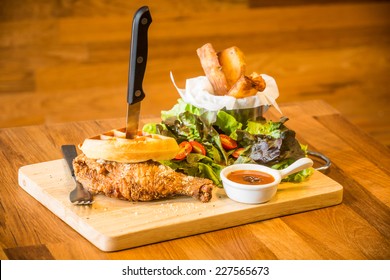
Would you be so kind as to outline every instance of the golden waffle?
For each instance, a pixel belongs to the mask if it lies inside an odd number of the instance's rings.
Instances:
[[[95,159],[100,159],[108,161],[113,161],[125,163],[130,163],[143,162],[149,160],[159,161],[160,160],[168,160],[175,157],[179,150],[178,144],[174,138],[164,136],[155,134],[140,135],[130,139],[126,139],[125,127],[119,129],[114,129],[93,137],[85,139],[83,143],[79,148],[88,158]]]

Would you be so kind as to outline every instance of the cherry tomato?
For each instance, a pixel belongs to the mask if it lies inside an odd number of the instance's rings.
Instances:
[[[193,141],[188,142],[191,144],[192,148],[192,152],[197,153],[204,155],[206,155],[206,150],[204,146],[200,143],[196,141],[193,140]]]
[[[243,148],[239,148],[235,150],[232,154],[232,155],[234,158],[238,158],[245,149]]]
[[[237,148],[237,142],[235,140],[228,136],[223,134],[220,134],[220,141],[221,139],[222,146],[225,150],[229,150]]]
[[[178,160],[182,160],[183,159],[190,153],[191,153],[192,149],[192,145],[187,141],[184,141],[180,143],[179,146],[180,149],[177,155],[176,155],[174,159]]]

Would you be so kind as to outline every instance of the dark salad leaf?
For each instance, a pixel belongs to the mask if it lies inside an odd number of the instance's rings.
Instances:
[[[243,152],[240,157],[239,162],[252,162],[272,167],[271,166],[282,161],[287,158],[293,159],[294,161],[305,156],[305,152],[295,137],[295,132],[291,130],[285,129],[286,130],[279,132],[280,138],[275,138],[269,135],[259,134],[253,135],[246,131],[237,131],[238,141],[242,147],[251,147],[247,151]],[[249,157],[249,159],[244,159],[244,157]]]

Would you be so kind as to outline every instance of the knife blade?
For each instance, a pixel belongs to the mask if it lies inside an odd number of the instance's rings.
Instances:
[[[128,87],[127,96],[127,103],[126,134],[126,138],[133,138],[137,133],[139,122],[140,108],[140,102],[144,99],[145,95],[142,85],[146,68],[148,49],[148,29],[152,21],[151,15],[148,6],[143,6],[137,10],[133,18],[131,42],[131,47],[129,67]]]

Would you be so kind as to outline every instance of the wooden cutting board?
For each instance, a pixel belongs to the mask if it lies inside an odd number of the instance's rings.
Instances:
[[[264,204],[250,205],[238,203],[229,199],[223,189],[216,188],[213,192],[213,199],[207,203],[202,203],[190,197],[181,197],[151,202],[130,202],[109,198],[102,195],[95,196],[95,203],[91,206],[76,206],[70,203],[68,196],[74,185],[64,159],[34,164],[21,167],[18,174],[19,184],[22,188],[102,251],[114,251],[177,238],[225,228],[281,216],[320,208],[335,205],[341,203],[344,189],[338,183],[321,173],[316,171],[309,181],[297,184],[289,183],[280,184],[277,193],[272,200]]]

